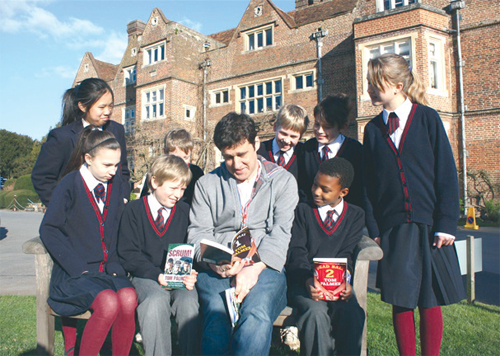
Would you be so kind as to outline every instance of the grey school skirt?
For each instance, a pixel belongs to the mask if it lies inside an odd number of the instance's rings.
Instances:
[[[428,308],[456,303],[463,300],[466,296],[460,273],[455,246],[444,246],[440,248],[433,247],[434,237],[431,227],[418,223],[406,223],[394,227],[381,234],[381,247],[384,253],[383,259],[379,261],[377,273],[377,287],[381,289],[381,299],[385,302],[398,306],[413,309],[417,307]]]

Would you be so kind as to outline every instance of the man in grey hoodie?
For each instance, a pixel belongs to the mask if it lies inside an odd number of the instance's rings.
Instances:
[[[214,141],[224,159],[224,163],[212,172],[200,178],[196,185],[190,215],[190,226],[188,232],[188,242],[196,245],[196,259],[200,262],[199,242],[203,239],[210,239],[226,246],[243,226],[248,227],[255,241],[261,261],[245,268],[239,261],[232,265],[218,266],[204,263],[205,269],[199,272],[197,285],[203,316],[203,328],[200,352],[205,355],[263,355],[269,353],[273,323],[286,304],[286,280],[283,268],[286,258],[295,209],[298,199],[296,179],[289,172],[257,155],[260,143],[254,121],[246,114],[229,113],[221,119],[214,130]],[[241,304],[238,325],[233,331],[224,299],[224,292],[232,285],[236,287],[236,295]]]

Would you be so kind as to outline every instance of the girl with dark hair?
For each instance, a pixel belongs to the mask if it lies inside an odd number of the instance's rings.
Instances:
[[[137,304],[135,291],[118,259],[116,251],[118,224],[124,205],[119,165],[121,152],[119,142],[110,132],[95,130],[88,126],[83,132],[70,160],[68,172],[55,188],[52,199],[40,227],[40,237],[54,261],[48,303],[55,312],[64,317],[80,314],[90,309],[92,314],[83,332],[79,355],[97,355],[110,329],[112,328],[112,355],[128,355],[135,330],[135,311]],[[73,355],[76,338],[76,319],[63,318],[63,331],[65,338],[65,355]]]
[[[116,138],[120,144],[121,150],[120,167],[123,189],[123,198],[128,200],[130,192],[129,178],[130,174],[128,169],[124,127],[111,119],[114,99],[112,90],[106,82],[98,78],[88,78],[75,87],[67,90],[63,96],[62,111],[62,126],[51,131],[48,136],[47,141],[43,144],[36,163],[32,172],[32,182],[43,204],[49,205],[54,188],[64,175],[71,154],[84,127],[92,126],[101,130],[111,132]]]

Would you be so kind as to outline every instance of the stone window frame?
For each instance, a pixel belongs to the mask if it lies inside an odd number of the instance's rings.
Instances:
[[[284,103],[284,76],[278,76],[262,80],[241,84],[237,86],[236,112],[245,113],[249,115],[255,115],[278,111]],[[267,105],[271,99],[271,110]],[[269,93],[269,85],[271,90]]]
[[[288,76],[290,83],[290,88],[289,92],[293,93],[294,92],[302,92],[317,89],[316,69],[312,69],[303,71],[292,74]],[[298,78],[301,78],[302,84],[302,88],[297,88]],[[311,77],[311,84],[309,87],[307,84],[307,77]]]
[[[376,12],[380,12],[398,8],[401,7],[410,5],[415,3],[419,3],[421,1],[419,0],[376,0]]]
[[[210,98],[210,103],[211,103],[210,107],[215,107],[227,105],[231,103],[230,98],[230,87],[225,87],[227,88],[224,88],[213,90],[209,92]],[[227,93],[227,100],[225,100],[225,96],[224,93]],[[217,102],[217,98],[221,98],[219,102]]]
[[[191,105],[184,104],[183,106],[184,112],[184,120],[189,121],[195,121],[196,115],[196,107]]]
[[[244,52],[251,52],[264,49],[270,47],[275,46],[275,24],[271,23],[259,27],[244,31],[241,32],[244,37]],[[259,35],[260,33],[262,36],[262,45],[259,45],[260,42]],[[268,42],[270,38],[270,43]]]
[[[143,67],[153,65],[161,62],[166,61],[166,41],[161,41],[143,48],[142,50],[143,54]]]
[[[368,60],[377,53],[373,50],[377,47],[381,49],[377,55],[390,52],[389,49],[390,44],[396,44],[398,45],[396,53],[399,54],[399,50],[404,42],[408,42],[409,51],[408,55],[403,55],[408,61],[410,66],[414,67],[414,60],[416,52],[416,45],[417,33],[411,33],[402,35],[385,38],[381,38],[368,42],[360,44],[358,48],[361,54],[362,70],[362,90],[361,101],[371,101],[370,97],[367,92],[367,66]]]
[[[448,96],[448,92],[446,84],[445,47],[446,38],[432,34],[426,35],[427,43],[428,69],[428,78],[429,82],[427,87],[427,91],[429,94],[441,96]],[[431,53],[431,47],[434,46],[434,54]],[[435,80],[435,87],[431,86]],[[433,73],[435,76],[434,81],[432,77]]]
[[[166,89],[165,85],[160,85],[141,90],[142,103],[141,118],[142,121],[153,121],[163,119],[166,117]],[[163,98],[160,97],[163,95]]]
[[[135,112],[136,114],[135,106],[124,107],[122,112],[124,131],[125,129],[125,134],[135,133],[135,121],[136,117]]]
[[[124,77],[124,81],[123,86],[133,85],[136,83],[137,77],[137,69],[136,65],[134,65],[129,67],[123,68]]]

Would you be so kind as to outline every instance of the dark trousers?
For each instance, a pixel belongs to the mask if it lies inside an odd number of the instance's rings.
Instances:
[[[295,285],[289,287],[289,298],[291,305],[298,309],[299,313],[298,324],[301,355],[332,355],[335,349],[338,355],[360,355],[363,329],[365,320],[365,314],[363,309],[359,305],[354,294],[348,302],[340,300],[335,302],[315,301],[311,299],[307,290],[302,286]]]

